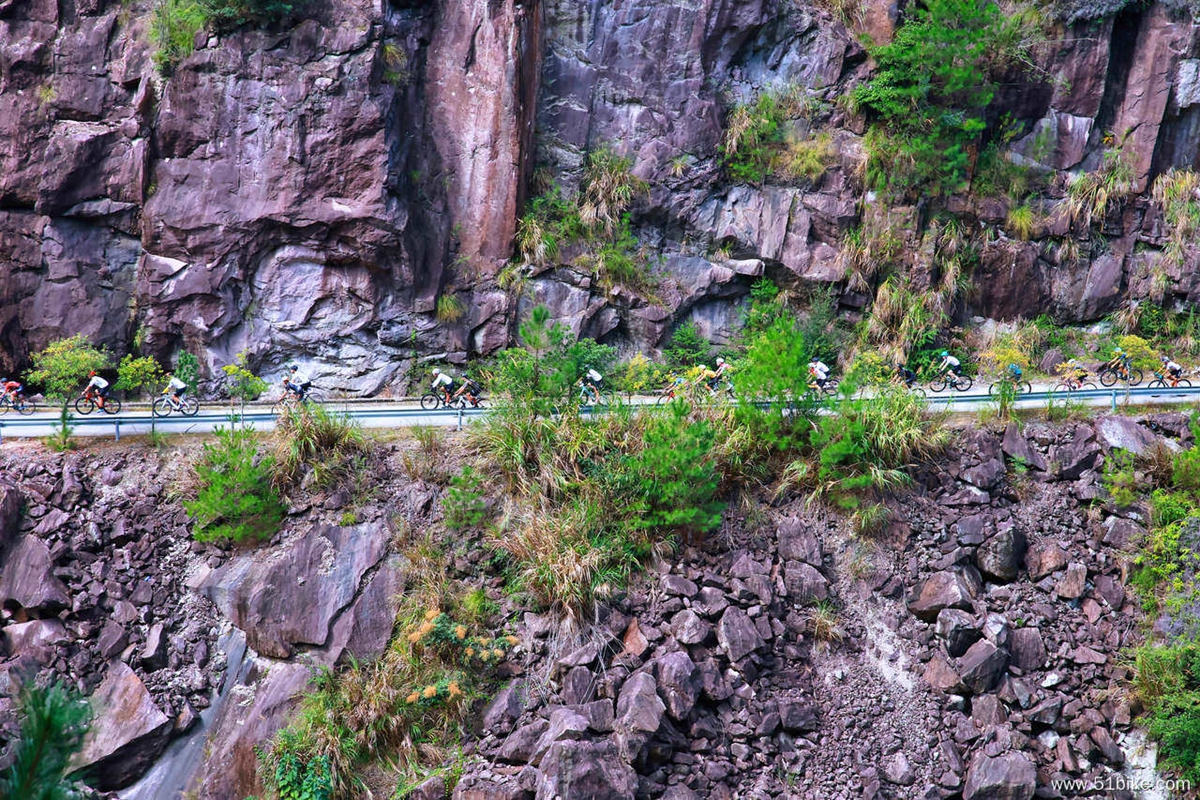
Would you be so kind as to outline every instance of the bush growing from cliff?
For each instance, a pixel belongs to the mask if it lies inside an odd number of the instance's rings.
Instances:
[[[198,386],[199,380],[199,362],[197,358],[189,352],[183,350],[178,357],[175,372],[175,376],[189,387],[189,389],[194,391]]]
[[[257,435],[251,428],[217,428],[215,432],[216,442],[205,445],[201,456],[193,468],[197,487],[196,499],[183,502],[194,523],[193,536],[200,541],[236,542],[259,541],[269,538],[278,530],[286,510],[272,481],[274,462],[270,456],[259,456]]]
[[[177,64],[193,52],[195,36],[205,27],[208,20],[208,13],[204,4],[198,0],[160,0],[154,7],[150,21],[150,37],[153,48],[153,60],[160,73],[169,74]]]
[[[122,358],[118,368],[118,379],[114,385],[115,389],[127,392],[136,393],[147,387],[156,387],[164,382],[164,373],[161,367],[153,357],[134,357],[130,353]]]
[[[66,777],[72,755],[80,748],[91,717],[91,708],[62,685],[55,683],[42,689],[31,684],[21,691],[16,708],[16,715],[20,722],[18,737],[10,753],[13,761],[0,775],[0,797],[28,800],[69,800],[78,796]]]
[[[990,104],[996,89],[994,76],[1026,56],[1028,32],[1022,16],[1006,16],[992,0],[931,0],[908,6],[905,19],[890,43],[869,49],[878,66],[871,79],[857,87],[849,98],[854,109],[867,115],[872,124],[865,141],[869,154],[867,177],[872,187],[902,195],[919,186],[942,194],[957,191],[967,182],[971,164],[970,150],[986,127],[984,111]]]

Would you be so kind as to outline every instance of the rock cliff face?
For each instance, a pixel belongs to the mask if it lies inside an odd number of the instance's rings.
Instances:
[[[533,302],[547,302],[575,331],[651,352],[686,318],[718,342],[737,326],[737,306],[755,277],[765,272],[781,282],[833,286],[850,309],[868,300],[846,290],[840,240],[871,203],[856,179],[863,127],[835,102],[871,69],[856,35],[815,7],[786,0],[600,3],[589,0],[418,2],[335,0],[313,4],[302,22],[204,37],[168,79],[157,75],[150,61],[146,0],[0,1],[0,372],[24,367],[29,353],[62,334],[85,333],[121,353],[134,343],[166,359],[185,347],[201,355],[207,374],[244,349],[269,377],[291,359],[328,387],[371,394],[395,383],[422,357],[443,354],[456,361],[506,345],[518,315]],[[1049,311],[1066,320],[1095,319],[1131,295],[1197,300],[1194,255],[1166,261],[1162,215],[1146,194],[1156,174],[1195,163],[1200,146],[1200,52],[1190,20],[1156,3],[1062,28],[1038,54],[1046,73],[1007,84],[994,109],[1020,123],[1015,156],[1051,172],[1044,224],[1030,243],[1001,237],[984,246],[971,313],[1001,318]],[[536,165],[576,188],[586,153],[604,145],[629,156],[651,190],[632,210],[638,240],[659,265],[652,297],[608,288],[570,268],[529,269],[521,298],[496,286],[495,276],[507,259]],[[818,179],[762,186],[732,185],[719,167],[718,147],[730,104],[783,85],[801,88],[820,111],[797,127],[830,132],[837,162]],[[1054,214],[1067,174],[1094,169],[1107,135],[1123,142],[1135,169],[1137,194],[1111,206],[1097,233]],[[969,221],[1003,223],[1005,203],[950,198],[949,209]],[[898,8],[882,0],[863,5],[860,24],[878,40],[888,37]],[[438,323],[434,311],[441,296],[453,297],[466,311],[458,321]],[[918,252],[924,207],[912,210],[909,238]],[[1075,249],[1054,246],[1066,237],[1082,241]]]

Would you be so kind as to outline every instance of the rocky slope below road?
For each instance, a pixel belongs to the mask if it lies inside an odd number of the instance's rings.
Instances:
[[[29,354],[61,335],[82,332],[122,354],[135,342],[165,360],[186,348],[200,355],[207,377],[243,349],[269,378],[291,359],[326,387],[371,394],[396,383],[428,356],[459,361],[506,345],[521,311],[543,301],[576,332],[653,353],[686,318],[717,344],[730,337],[751,282],[764,272],[782,283],[832,287],[847,310],[861,309],[871,297],[849,288],[841,241],[873,205],[860,185],[863,121],[847,115],[840,100],[871,71],[858,34],[888,39],[900,8],[888,0],[864,1],[851,31],[820,6],[783,0],[708,0],[693,5],[644,0],[614,5],[573,0],[432,3],[338,0],[312,5],[303,22],[199,37],[196,50],[166,79],[154,72],[148,42],[148,1],[0,2],[0,373],[25,367]],[[1034,210],[1041,223],[1028,242],[1003,234],[1006,201],[956,195],[946,208],[968,224],[998,228],[982,246],[971,313],[1001,318],[1050,312],[1066,320],[1094,320],[1130,296],[1196,300],[1194,253],[1166,260],[1164,218],[1147,193],[1155,175],[1194,163],[1199,133],[1195,27],[1183,13],[1155,3],[1056,28],[1036,56],[1041,70],[1006,84],[991,111],[1015,123],[1014,158],[1041,171],[1050,189]],[[653,293],[606,288],[589,271],[567,264],[525,265],[522,296],[497,286],[537,166],[574,191],[586,153],[608,146],[629,157],[650,190],[632,209],[635,232],[658,272]],[[834,156],[819,178],[734,185],[721,168],[719,149],[729,108],[780,86],[800,89],[816,112],[794,122],[796,137],[828,132]],[[1067,177],[1097,168],[1109,140],[1121,142],[1135,173],[1136,191],[1128,201],[1112,202],[1095,232],[1060,215]],[[891,214],[920,286],[928,211],[923,205]],[[465,314],[436,319],[438,298],[455,298]],[[1078,20],[1104,11],[1080,7],[1067,16]]]
[[[23,679],[57,676],[89,694],[99,716],[78,763],[94,766],[102,790],[122,789],[124,798],[160,798],[188,788],[199,797],[225,798],[259,792],[254,750],[284,723],[316,667],[379,654],[390,636],[407,569],[393,542],[392,524],[446,538],[452,573],[486,588],[521,641],[505,670],[516,674],[475,717],[454,798],[926,797],[965,798],[1075,796],[1051,787],[1063,778],[1110,785],[1111,775],[1145,766],[1122,652],[1141,638],[1140,611],[1125,582],[1143,524],[1136,510],[1111,508],[1098,477],[1110,448],[1140,449],[1189,436],[1179,414],[1139,422],[1123,416],[1067,425],[963,431],[954,449],[891,501],[891,523],[875,537],[852,535],[847,520],[797,498],[776,504],[754,499],[728,512],[719,532],[663,562],[599,607],[583,630],[517,607],[503,595],[481,543],[452,537],[441,528],[440,485],[408,477],[415,441],[379,444],[368,496],[339,491],[296,500],[283,531],[262,549],[236,553],[191,542],[176,489],[192,446],[164,451],[114,445],[67,457],[8,447],[0,456],[0,677],[7,697]],[[465,455],[451,448],[423,476],[449,475]],[[12,698],[0,700],[0,739],[12,736]],[[441,798],[440,776],[416,791],[416,798]]]

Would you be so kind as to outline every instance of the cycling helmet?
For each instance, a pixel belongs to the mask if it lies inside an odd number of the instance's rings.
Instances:
[[[698,364],[698,369],[701,371],[707,371],[708,367],[704,364],[700,364],[699,366]]]
[[[433,367],[432,374],[434,375],[438,375],[442,374],[440,368],[435,367],[434,369]]]
[[[725,359],[722,357],[718,357],[716,360],[716,364],[719,366],[723,365],[725,363]]]
[[[1167,363],[1169,359],[1168,358],[1167,356],[1161,354],[1160,358],[1160,362],[1165,363]]]
[[[97,374],[98,373],[94,370],[93,370],[89,372],[89,377],[95,377]]]
[[[291,364],[288,369],[292,372],[294,373],[298,371],[298,366],[294,364]]]
[[[945,350],[941,352],[941,357],[945,358],[949,356],[949,352]]]

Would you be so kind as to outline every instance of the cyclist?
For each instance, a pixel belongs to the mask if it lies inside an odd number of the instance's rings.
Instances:
[[[168,382],[166,389],[170,391],[170,400],[174,408],[179,409],[182,399],[188,388],[186,383],[174,376],[173,372],[168,372],[166,375]]]
[[[1023,370],[1017,363],[1010,363],[1007,368],[1007,377],[1014,386],[1021,383],[1023,376]]]
[[[1072,388],[1077,389],[1081,388],[1083,383],[1088,378],[1088,373],[1086,369],[1075,360],[1077,359],[1072,358],[1066,362],[1066,366],[1064,378]]]
[[[1182,366],[1165,355],[1161,355],[1160,360],[1164,373],[1172,379],[1172,385],[1176,385],[1178,381],[1182,376],[1183,370]]]
[[[914,387],[917,381],[917,374],[908,368],[902,363],[896,363],[897,376],[904,382],[906,388],[911,389]]]
[[[473,407],[477,407],[479,402],[479,396],[482,390],[479,384],[464,374],[461,386],[453,394],[454,400],[464,395],[467,400]]]
[[[108,381],[99,375],[94,370],[88,373],[90,380],[83,393],[88,396],[95,395],[97,408],[103,409],[110,392],[110,385]]]
[[[823,389],[829,376],[830,368],[815,355],[810,358],[808,366],[808,375],[813,379],[810,385]]]
[[[1115,370],[1125,376],[1128,376],[1131,359],[1129,355],[1119,346],[1114,348],[1112,357],[1105,365],[1105,369],[1110,369]]]
[[[302,403],[306,399],[311,382],[303,382],[298,380],[297,376],[298,370],[298,366],[293,364],[288,367],[282,380],[282,384],[284,388],[285,394],[290,393],[295,395],[298,402]]]
[[[722,378],[726,377],[730,369],[728,362],[722,357],[717,357],[716,362],[716,368],[708,379],[707,383],[710,391],[716,391]]]
[[[949,351],[943,350],[941,353],[941,362],[939,363],[938,372],[939,376],[946,374],[948,372],[953,374],[957,378],[961,377],[961,364],[960,360],[950,354]]]
[[[5,378],[0,378],[0,393],[6,396],[10,403],[15,403],[18,397],[24,395],[24,386],[18,381]]]
[[[600,390],[599,386],[603,379],[602,375],[592,367],[588,367],[584,373],[580,380],[588,393],[593,396],[595,402],[599,402],[600,396]]]
[[[431,387],[431,391],[442,394],[444,399],[447,404],[451,403],[452,399],[452,391],[458,389],[454,394],[453,397],[457,397],[459,391],[461,391],[453,377],[448,372],[444,372],[436,367],[431,371],[434,379]]]

